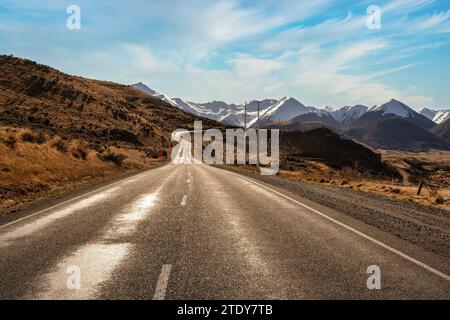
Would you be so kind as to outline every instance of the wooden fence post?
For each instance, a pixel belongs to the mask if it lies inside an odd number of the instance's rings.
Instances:
[[[424,180],[422,177],[418,190],[417,195],[419,196],[421,192],[424,185]]]

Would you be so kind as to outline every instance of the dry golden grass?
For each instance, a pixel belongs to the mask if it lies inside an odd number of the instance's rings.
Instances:
[[[345,168],[342,170],[335,170],[321,163],[310,161],[302,162],[305,166],[303,169],[294,171],[280,171],[280,176],[292,179],[313,183],[318,183],[338,186],[381,195],[400,200],[413,201],[423,205],[435,207],[450,211],[450,152],[442,151],[418,152],[407,152],[387,150],[378,150],[381,154],[383,159],[398,169],[402,175],[405,181],[393,180],[382,180],[368,176],[351,168]],[[427,172],[426,174],[422,174],[414,170],[409,163],[413,160],[418,161]],[[426,178],[427,184],[422,190],[420,195],[417,195],[419,184],[422,178]]]
[[[140,169],[155,163],[154,159],[147,158],[144,152],[138,150],[111,148],[110,152],[123,155],[125,159],[121,167],[111,162],[102,161],[96,152],[87,148],[84,143],[76,140],[64,142],[67,146],[67,150],[60,147],[61,139],[57,137],[51,137],[44,143],[39,144],[35,142],[24,142],[21,138],[23,134],[38,136],[38,133],[25,129],[17,129],[0,127],[0,212],[7,208],[21,204],[40,198],[44,198],[56,191],[66,190],[81,185],[88,184],[103,178],[116,176],[132,170]]]
[[[425,187],[422,191],[420,196],[417,196],[418,186],[410,185],[404,185],[396,184],[392,185],[388,184],[382,184],[371,181],[353,181],[352,184],[358,189],[367,192],[388,196],[400,200],[413,201],[424,205],[431,206],[450,211],[450,188],[444,188],[428,191]],[[435,201],[439,198],[444,199],[444,204],[439,204]]]
[[[330,170],[323,171],[309,172],[306,173],[302,172],[280,171],[279,175],[283,177],[299,181],[328,185],[332,185],[345,188],[349,188],[375,194],[386,196],[394,199],[408,201],[413,201],[423,205],[435,207],[450,211],[450,188],[441,188],[428,191],[427,187],[423,189],[420,196],[417,195],[418,185],[406,185],[396,182],[391,181],[370,179],[351,176],[342,172],[333,172]],[[435,201],[439,198],[444,199],[444,204],[439,204]]]
[[[347,188],[380,195],[399,200],[408,201],[413,201],[422,205],[434,207],[450,211],[450,188],[448,184],[442,184],[438,187],[434,186],[430,187],[424,187],[419,197],[417,194],[418,188],[418,184],[405,184],[399,181],[378,180],[367,176],[350,168],[345,168],[342,170],[335,170],[319,162],[307,160],[303,162],[304,168],[293,171],[285,170],[280,170],[278,176],[293,180],[324,185],[329,185],[343,188]],[[256,167],[252,166],[239,166],[240,170],[257,173]],[[444,160],[434,153],[427,159],[431,165],[431,159],[433,159],[438,163]],[[445,202],[441,205],[435,201],[440,197]],[[391,160],[399,158],[391,154]],[[426,157],[423,153],[421,156]]]

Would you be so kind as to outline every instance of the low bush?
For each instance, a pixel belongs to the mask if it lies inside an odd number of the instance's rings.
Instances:
[[[51,146],[57,150],[62,153],[66,153],[68,151],[69,147],[69,145],[67,141],[62,139],[59,137],[58,137],[52,142]]]
[[[43,144],[47,141],[47,137],[44,133],[40,132],[35,136],[35,143],[39,144]]]
[[[146,152],[146,156],[150,158],[157,159],[159,158],[159,152],[158,152],[154,150],[150,150]]]
[[[100,143],[96,142],[95,143],[91,143],[89,146],[89,148],[101,154],[102,153],[105,151],[105,147]]]
[[[122,166],[123,162],[126,158],[126,156],[125,155],[112,152],[107,152],[107,153],[100,155],[99,154],[100,159],[107,162],[111,162],[118,166]]]
[[[3,142],[7,147],[11,149],[15,149],[15,147],[18,141],[18,137],[14,134],[8,134],[4,140],[3,141]]]
[[[71,149],[71,153],[74,157],[78,159],[87,160],[88,158],[89,150],[86,146],[82,144],[79,144],[77,145]]]
[[[35,133],[30,130],[26,130],[22,132],[21,137],[22,141],[24,142],[35,143],[36,139],[36,137]]]

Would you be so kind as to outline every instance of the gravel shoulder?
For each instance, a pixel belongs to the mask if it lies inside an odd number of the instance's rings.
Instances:
[[[235,167],[221,166],[222,169],[230,170],[272,185],[352,217],[387,232],[446,258],[450,258],[450,212],[431,207],[423,206],[413,202],[396,200],[389,198],[348,188],[333,186],[329,186],[293,180],[277,176],[264,176]]]

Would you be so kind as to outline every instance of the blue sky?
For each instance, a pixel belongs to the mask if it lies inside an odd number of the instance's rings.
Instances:
[[[295,97],[305,104],[319,107],[352,104],[376,105],[393,98],[400,99],[417,109],[424,106],[439,109],[450,107],[450,6],[449,0],[375,0],[371,1],[315,0],[268,0],[260,1],[216,0],[151,1],[73,0],[1,0],[0,5],[0,53],[25,57],[54,67],[71,74],[129,84],[141,81],[158,91],[191,101],[202,102],[213,100],[242,103],[245,99]],[[66,29],[67,7],[74,4],[81,8],[81,30]],[[367,9],[371,4],[381,7],[381,29],[369,30],[366,23],[368,17]]]

